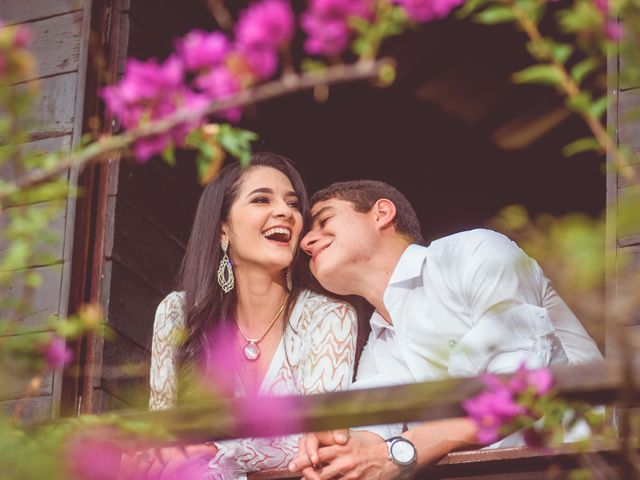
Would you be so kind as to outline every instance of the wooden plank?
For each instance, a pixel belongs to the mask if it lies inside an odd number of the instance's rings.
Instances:
[[[32,424],[41,423],[51,419],[52,407],[52,396],[42,396],[40,397],[34,397],[27,400],[24,406],[23,414],[21,419],[23,424]],[[13,413],[20,400],[0,401],[0,411],[10,415]]]
[[[42,285],[33,291],[30,303],[31,308],[27,311],[14,316],[14,312],[0,311],[0,318],[16,321],[22,326],[31,331],[37,331],[46,330],[46,321],[49,316],[54,315],[58,315],[59,307],[60,288],[62,275],[62,264],[57,264],[48,266],[29,269],[30,272],[36,272],[40,274],[42,278]],[[9,300],[22,298],[28,292],[23,283],[21,274],[17,272],[10,286],[3,291],[4,299]]]
[[[446,380],[306,396],[280,397],[271,399],[270,420],[267,426],[263,419],[241,414],[253,410],[255,400],[240,398],[219,399],[216,403],[189,404],[167,411],[147,412],[133,411],[121,414],[122,418],[161,424],[166,427],[167,433],[183,441],[197,441],[247,437],[257,434],[267,436],[365,425],[411,421],[425,421],[462,416],[461,402],[487,388],[476,378],[452,379]],[[597,405],[614,403],[619,397],[619,390],[625,381],[620,363],[610,362],[606,364],[588,364],[577,366],[551,367],[554,380],[554,388],[560,397],[570,400],[579,400]],[[640,380],[640,373],[634,368],[635,380]],[[194,417],[200,421],[193,422]]]
[[[107,319],[109,326],[134,341],[141,348],[150,350],[151,339],[156,308],[164,296],[153,289],[128,269],[115,261],[106,261],[109,265],[111,278],[110,289],[110,298],[107,313]]]
[[[10,24],[15,23],[22,23],[52,16],[59,15],[82,9],[83,4],[83,0],[3,0],[0,4],[0,17],[6,22]]]
[[[32,375],[25,375],[25,373],[18,370],[12,372],[4,363],[3,368],[0,372],[0,401],[18,399],[24,395],[33,377]],[[33,396],[52,395],[53,372],[49,372],[42,376],[42,383]]]
[[[120,175],[118,185],[118,194],[149,220],[184,246],[187,242],[196,208],[200,190],[195,182],[190,188],[186,188],[176,177],[181,173],[178,169],[172,169],[156,160],[144,166],[135,165],[130,162],[122,162],[120,169]]]
[[[626,323],[636,325],[640,324],[640,309],[638,309],[638,293],[640,286],[640,245],[632,245],[625,247],[619,248],[616,260],[616,291],[618,300],[624,299],[623,305],[619,305],[623,309],[625,304],[631,311],[624,314],[630,318],[622,320]]]
[[[148,351],[142,348],[124,335],[114,332],[113,338],[105,340],[103,347],[102,364],[102,372],[100,387],[113,396],[134,407],[147,407],[149,398],[148,383],[149,361],[150,357]]]
[[[109,259],[113,258],[136,274],[159,293],[169,292],[173,289],[175,276],[183,255],[183,248],[174,240],[161,230],[156,227],[143,215],[136,211],[122,200],[116,200],[115,213],[115,220],[114,243],[110,251],[105,244],[105,257]]]
[[[618,190],[617,209],[617,235],[618,245],[622,247],[640,244],[640,217],[637,212],[640,207],[640,188],[633,186],[628,186]]]
[[[116,410],[124,410],[132,407],[129,403],[112,395],[108,392],[102,389],[96,389],[94,394],[95,396],[95,402],[98,413],[115,411]]]
[[[7,209],[0,214],[0,258],[4,256],[12,243],[12,241],[5,238],[3,234],[6,227],[11,223],[10,215],[24,215],[28,210],[43,211],[43,210],[56,211],[56,214],[49,221],[48,231],[58,236],[58,241],[55,243],[36,243],[35,250],[38,254],[38,256],[43,255],[49,256],[56,261],[61,261],[63,254],[63,240],[66,217],[66,200],[55,200],[57,201],[45,202],[28,206],[20,206]],[[36,258],[30,267],[42,265]]]
[[[48,153],[59,152],[69,152],[71,145],[71,135],[64,135],[57,137],[49,138],[41,140],[29,142],[22,145],[20,149],[21,154],[24,154],[36,152]],[[15,179],[24,174],[25,172],[13,163],[8,161],[0,164],[0,177],[4,180]]]
[[[81,24],[83,15],[82,10],[73,13],[45,19],[30,24],[29,28],[33,35],[33,42],[30,50],[35,56],[37,70],[33,78],[44,77],[78,70],[79,61]]]
[[[619,92],[619,109],[617,119],[619,143],[627,146],[630,150],[630,160],[632,164],[636,165],[640,164],[640,87],[635,89]],[[630,185],[622,176],[619,180],[619,187],[624,187]]]
[[[72,133],[74,124],[74,118],[76,94],[77,73],[69,73],[38,80],[40,91],[37,98],[34,110],[35,118],[31,121],[27,120],[23,121],[22,126],[28,129],[35,141],[43,138],[56,137]],[[19,85],[15,88],[25,88],[25,85]]]

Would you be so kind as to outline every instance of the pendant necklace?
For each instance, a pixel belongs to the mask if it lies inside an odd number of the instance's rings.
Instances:
[[[261,353],[258,343],[263,340],[263,339],[273,326],[283,311],[285,307],[288,297],[288,295],[285,300],[264,332],[260,337],[253,339],[247,337],[240,326],[236,321],[237,326],[240,333],[246,342],[246,344],[243,349],[243,354],[246,359],[251,362],[255,361],[260,357]]]

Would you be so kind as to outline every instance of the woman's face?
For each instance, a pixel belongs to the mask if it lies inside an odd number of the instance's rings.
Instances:
[[[222,238],[228,240],[230,247],[230,255],[234,268],[252,265],[259,266],[268,270],[280,271],[291,264],[299,242],[303,222],[298,203],[298,196],[287,176],[275,168],[261,166],[252,168],[242,178],[237,197],[230,210],[227,221],[223,223]]]

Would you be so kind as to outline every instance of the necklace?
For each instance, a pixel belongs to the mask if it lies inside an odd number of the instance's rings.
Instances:
[[[273,326],[283,311],[285,307],[288,297],[288,295],[285,300],[266,329],[259,338],[252,339],[248,338],[236,320],[236,323],[239,331],[243,338],[247,342],[243,349],[243,354],[246,359],[251,362],[255,361],[260,357],[261,353],[258,343],[263,340],[263,339]]]

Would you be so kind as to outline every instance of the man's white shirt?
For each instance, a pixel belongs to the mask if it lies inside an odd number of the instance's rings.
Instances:
[[[383,296],[384,304],[391,317],[392,325],[375,311],[370,321],[372,330],[361,357],[354,389],[437,380],[449,377],[475,376],[483,372],[506,373],[514,371],[523,361],[531,369],[557,364],[579,364],[603,361],[602,355],[579,321],[556,292],[536,262],[505,236],[489,230],[477,229],[456,234],[436,240],[428,247],[409,245],[398,262]],[[400,425],[377,425],[363,428],[386,438],[400,434]]]

